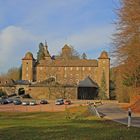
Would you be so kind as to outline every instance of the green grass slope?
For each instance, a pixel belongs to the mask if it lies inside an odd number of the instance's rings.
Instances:
[[[99,119],[95,117],[90,116],[84,109],[78,109],[67,110],[64,112],[59,112],[55,113],[45,112],[39,113],[41,112],[31,113],[0,113],[0,140],[139,140],[140,138],[140,129],[131,127],[130,129],[123,125],[109,121],[110,120]]]

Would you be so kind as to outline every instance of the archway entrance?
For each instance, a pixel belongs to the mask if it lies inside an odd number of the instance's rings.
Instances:
[[[25,93],[25,92],[24,88],[19,88],[18,91],[18,95],[24,95]]]
[[[82,81],[79,82],[77,93],[78,94],[77,97],[78,99],[87,100],[91,100],[95,99],[98,95],[98,87],[97,83],[96,83],[89,77],[86,78]]]
[[[95,99],[97,96],[97,88],[89,87],[78,87],[78,99],[91,100]]]

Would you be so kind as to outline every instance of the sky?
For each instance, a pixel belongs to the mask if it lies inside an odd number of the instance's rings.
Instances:
[[[21,63],[21,59],[25,56],[25,53],[29,51],[33,53],[35,59],[36,57],[39,43],[47,41],[49,51],[51,55],[55,55],[59,53],[64,45],[67,44],[72,45],[81,55],[84,51],[89,59],[97,59],[102,51],[105,50],[108,52],[110,51],[112,40],[112,35],[115,31],[115,27],[114,23],[117,19],[116,15],[115,10],[119,6],[118,0],[0,0],[0,73],[5,73],[9,68],[16,67],[20,67]]]

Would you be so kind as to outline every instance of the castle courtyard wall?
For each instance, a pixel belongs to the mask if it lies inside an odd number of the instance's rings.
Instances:
[[[73,99],[77,99],[77,87],[60,87],[62,86],[58,87],[59,86],[55,87],[56,86],[42,87],[37,86],[33,87],[29,87],[28,92],[32,98],[37,99],[44,99],[44,98],[48,99],[52,99],[65,98]]]

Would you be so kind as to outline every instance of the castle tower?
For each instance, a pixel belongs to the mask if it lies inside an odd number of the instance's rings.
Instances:
[[[62,56],[64,59],[68,59],[72,57],[71,56],[72,52],[71,47],[69,47],[66,43],[62,49]]]
[[[101,88],[103,87],[101,87],[103,83],[104,82],[106,90],[105,91],[106,95],[105,95],[109,100],[109,83],[110,75],[109,77],[110,73],[110,58],[108,57],[108,53],[105,51],[103,51],[98,59],[98,83]]]
[[[35,58],[34,60],[33,55],[31,52],[27,52],[25,55],[25,56],[22,60],[22,80],[27,80],[31,82],[35,79],[33,77],[34,67],[34,62]]]
[[[45,60],[51,60],[51,58],[50,54],[48,50],[48,46],[46,41],[45,40],[44,51],[44,56]]]

